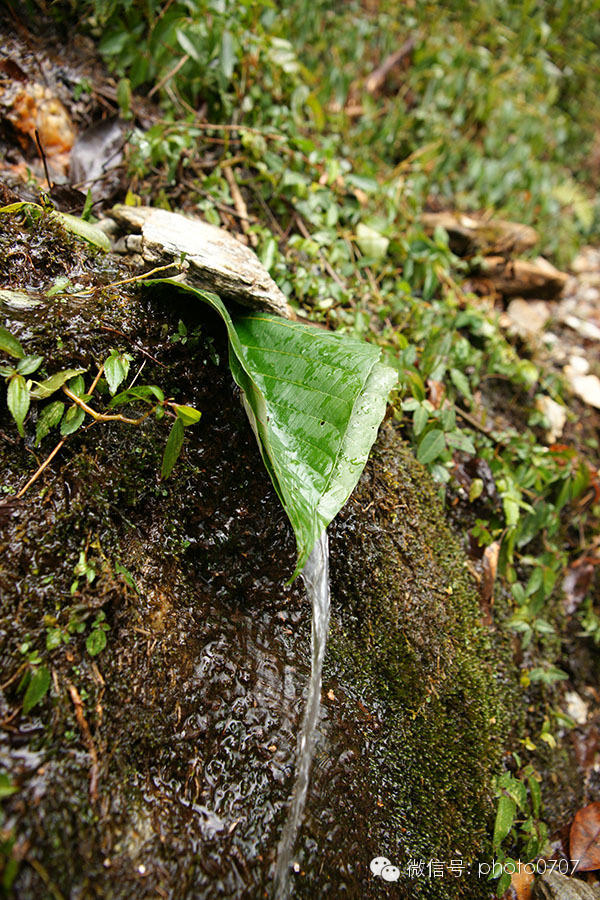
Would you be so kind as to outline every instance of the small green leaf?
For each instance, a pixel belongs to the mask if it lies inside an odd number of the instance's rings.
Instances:
[[[15,374],[10,379],[7,392],[7,405],[16,423],[20,435],[24,437],[24,431],[23,424],[30,405],[30,394],[25,380],[23,376],[19,374]]]
[[[58,294],[64,293],[67,288],[71,286],[71,282],[68,276],[59,276],[55,279],[54,283],[48,291],[46,291],[46,296],[50,298]]]
[[[26,716],[31,710],[35,706],[41,701],[49,689],[50,683],[50,673],[46,666],[42,666],[34,672],[29,682],[23,701],[23,712]]]
[[[26,356],[19,360],[16,369],[20,374],[25,375],[33,374],[39,367],[43,361],[44,357],[40,356]]]
[[[78,369],[70,369],[54,374],[42,382],[38,383],[36,387],[31,392],[31,396],[39,400],[45,399],[61,388],[65,383],[75,376],[87,370],[79,367]]]
[[[93,657],[97,655],[106,647],[107,639],[105,631],[99,628],[95,628],[86,639],[86,648],[89,654]]]
[[[428,464],[437,458],[445,449],[445,440],[443,432],[439,429],[433,429],[425,434],[419,445],[417,452],[417,459],[424,464]]]
[[[378,231],[363,223],[359,223],[356,230],[356,242],[364,255],[378,260],[382,259],[386,256],[390,242],[388,238],[383,235]]]
[[[18,791],[18,787],[14,786],[9,777],[6,773],[0,773],[0,800],[8,797],[12,795]]]
[[[516,804],[513,798],[503,793],[499,798],[493,836],[493,847],[497,849],[509,833],[515,820],[516,810]]]
[[[180,454],[184,438],[184,426],[181,418],[176,418],[169,435],[165,448],[161,469],[161,478],[165,479],[169,477]]]
[[[154,385],[139,385],[123,391],[115,395],[108,404],[109,408],[114,408],[117,406],[137,400],[141,400],[145,402],[152,403],[156,400],[163,402],[165,398],[162,390],[158,387]]]
[[[187,35],[178,28],[176,31],[176,39],[186,54],[192,58],[195,62],[200,63],[202,60],[198,50]]]
[[[60,433],[64,437],[73,433],[79,429],[85,418],[85,412],[78,406],[74,404],[67,411],[62,422],[60,429]]]
[[[114,567],[115,573],[122,576],[129,587],[139,593],[139,590],[137,586],[133,577],[128,569],[120,563],[121,562],[116,561]]]
[[[23,358],[25,355],[24,351],[19,341],[11,335],[9,331],[4,327],[0,327],[0,351],[4,352],[13,357],[19,359]]]
[[[178,416],[182,421],[185,427],[196,423],[201,419],[201,412],[192,407],[184,405],[173,404],[173,408]]]
[[[109,388],[111,394],[114,395],[117,389],[127,376],[132,358],[130,354],[126,353],[119,353],[113,350],[107,359],[104,364],[104,372]]]
[[[81,374],[69,379],[67,386],[72,393],[80,399],[84,399],[85,393],[85,385],[84,380]]]
[[[419,436],[427,424],[429,417],[429,411],[422,405],[417,405],[413,414],[413,427],[415,436]]]
[[[224,29],[222,36],[221,44],[220,63],[221,70],[226,79],[230,80],[233,74],[236,61],[235,44],[234,39],[230,31]]]
[[[60,401],[54,401],[44,407],[38,418],[36,429],[36,446],[38,446],[43,439],[49,432],[52,428],[59,424],[63,414],[65,405]]]

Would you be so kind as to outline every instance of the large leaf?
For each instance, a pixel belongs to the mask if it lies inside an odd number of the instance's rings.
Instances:
[[[388,394],[396,379],[396,372],[380,363],[380,350],[376,346],[338,334],[262,312],[231,315],[216,295],[168,279],[146,282],[155,285],[171,285],[174,290],[188,292],[209,305],[221,315],[227,327],[230,348],[229,359],[232,374],[243,393],[243,401],[266,467],[295,532],[298,554],[295,577],[303,567],[314,543],[344,504],[358,481],[384,414]]]

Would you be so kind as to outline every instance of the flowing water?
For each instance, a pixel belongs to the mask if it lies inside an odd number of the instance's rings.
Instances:
[[[285,900],[290,894],[290,871],[293,853],[304,810],[315,743],[316,728],[320,710],[322,671],[328,631],[330,608],[328,540],[326,530],[315,544],[301,574],[312,606],[311,674],[306,705],[298,741],[296,775],[290,806],[279,844],[275,871],[274,890],[274,900]]]

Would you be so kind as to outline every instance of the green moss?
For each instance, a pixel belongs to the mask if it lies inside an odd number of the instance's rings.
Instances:
[[[481,621],[474,585],[466,568],[466,559],[444,519],[435,488],[426,472],[388,427],[353,498],[339,518],[334,531],[333,554],[340,561],[333,571],[332,589],[338,615],[330,643],[338,677],[350,682],[379,724],[379,734],[372,736],[369,765],[372,787],[385,802],[385,815],[378,824],[380,853],[403,869],[411,858],[472,861],[492,858],[485,830],[494,814],[490,779],[499,766],[502,749],[513,717],[514,694],[507,682],[506,669]],[[484,881],[465,875],[431,879],[420,884],[427,897],[488,897]],[[401,877],[398,886],[402,897],[416,896],[420,882]]]

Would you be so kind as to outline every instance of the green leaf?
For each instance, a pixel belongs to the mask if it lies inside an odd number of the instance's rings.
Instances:
[[[18,789],[11,781],[9,777],[6,773],[0,773],[0,800],[8,797],[12,795],[18,791]]]
[[[23,358],[25,355],[24,351],[19,341],[11,335],[9,331],[4,327],[0,327],[0,351],[4,352],[13,357],[19,359]]]
[[[173,408],[178,416],[182,421],[185,427],[194,424],[195,424],[201,419],[201,412],[190,406],[173,404]]]
[[[79,367],[78,369],[70,369],[54,374],[42,382],[38,383],[36,387],[31,392],[31,396],[39,400],[45,399],[61,388],[65,383],[75,376],[87,370]]]
[[[229,81],[232,77],[236,61],[235,43],[232,35],[230,31],[224,29],[222,36],[220,58],[220,65],[222,73]]]
[[[86,639],[86,648],[89,654],[93,657],[97,655],[106,647],[107,639],[105,631],[99,628],[95,628]]]
[[[176,34],[176,39],[186,54],[192,58],[196,63],[201,63],[202,61],[199,51],[186,34],[178,28]]]
[[[113,350],[105,362],[104,367],[104,372],[109,388],[111,394],[114,395],[117,389],[127,376],[132,358],[130,354],[126,353],[119,353]]]
[[[137,400],[141,400],[153,404],[155,400],[162,402],[164,401],[164,393],[160,388],[154,385],[140,385],[125,390],[114,396],[108,404],[109,409],[117,406]]]
[[[29,309],[40,305],[40,301],[26,292],[22,291],[6,289],[0,289],[0,302],[14,309]]]
[[[10,379],[7,392],[7,405],[16,423],[20,435],[23,437],[24,433],[23,423],[29,409],[30,403],[30,394],[25,380],[23,376],[19,374],[15,374]]]
[[[40,356],[26,356],[18,361],[16,369],[20,374],[25,375],[33,374],[39,367],[43,361],[44,357]]]
[[[60,428],[60,432],[63,437],[71,434],[78,430],[85,418],[85,413],[83,409],[74,404],[67,411],[65,415]]]
[[[184,424],[180,418],[176,418],[169,435],[165,448],[161,469],[161,478],[165,479],[169,477],[178,458],[182,447],[184,436]]]
[[[34,672],[29,682],[23,701],[23,712],[26,716],[31,710],[35,706],[41,701],[49,689],[50,683],[50,673],[46,666],[42,666]]]
[[[500,846],[510,831],[516,816],[516,804],[513,798],[503,793],[499,798],[493,836],[493,846],[496,850]]]
[[[218,311],[227,326],[230,347],[229,360],[233,377],[242,390],[242,398],[266,467],[295,532],[298,554],[295,577],[303,567],[315,542],[347,500],[361,474],[385,411],[387,396],[397,377],[395,371],[379,363],[381,350],[374,345],[298,322],[261,312],[238,314],[233,319],[218,296],[167,279],[146,284],[166,285],[192,294]]]
[[[65,405],[60,401],[54,401],[44,407],[39,416],[36,426],[36,446],[38,446],[43,439],[49,432],[52,428],[59,424],[63,414]]]
[[[364,255],[378,260],[382,259],[386,256],[390,241],[378,231],[363,223],[359,223],[356,230],[356,242]]]
[[[438,457],[445,449],[445,440],[443,432],[439,429],[433,429],[426,433],[420,443],[417,452],[417,457],[420,462],[426,465]]]

